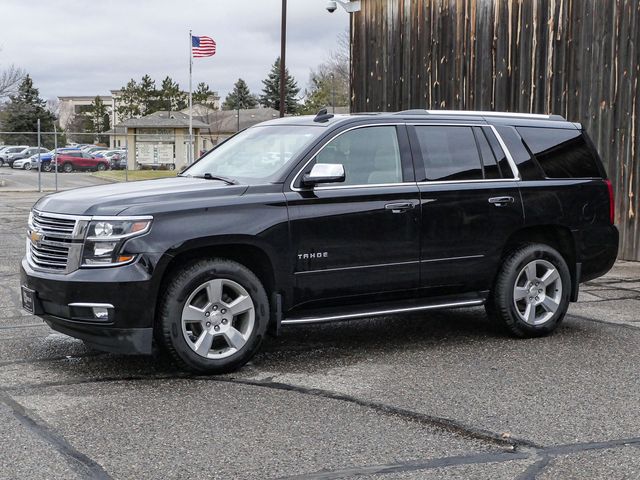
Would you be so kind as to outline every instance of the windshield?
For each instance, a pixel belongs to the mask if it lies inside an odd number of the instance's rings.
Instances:
[[[214,176],[222,176],[234,179],[242,179],[250,183],[258,181],[271,181],[287,165],[290,160],[324,132],[323,128],[316,126],[273,125],[252,127],[234,136],[206,155],[195,164],[184,172],[181,176],[203,176],[207,174]]]

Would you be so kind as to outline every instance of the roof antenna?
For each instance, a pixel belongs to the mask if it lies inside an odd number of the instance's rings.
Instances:
[[[313,121],[316,122],[323,123],[334,117],[334,115],[332,114],[327,113],[327,109],[326,107],[319,110]]]

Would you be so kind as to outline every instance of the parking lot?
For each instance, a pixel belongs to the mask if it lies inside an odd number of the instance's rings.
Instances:
[[[373,479],[478,478],[640,478],[640,349],[640,263],[621,262],[605,277],[584,285],[563,326],[551,337],[522,341],[507,337],[489,323],[482,308],[376,318],[320,326],[288,327],[279,338],[269,338],[258,356],[238,373],[217,377],[199,377],[183,374],[162,358],[114,355],[88,350],[82,342],[57,333],[20,309],[18,265],[23,254],[27,214],[39,193],[10,192],[0,187],[0,424],[0,478],[286,478],[331,479],[356,477]],[[60,174],[58,178],[90,182],[97,180],[85,174]],[[13,171],[10,180],[19,183],[38,174]]]
[[[28,170],[15,169],[5,166],[0,168],[0,193],[8,191],[37,191],[39,184],[37,170]],[[88,172],[57,173],[57,175],[57,185],[58,189],[64,189],[95,185],[104,184],[104,180],[94,177]],[[55,191],[56,187],[56,174],[53,172],[40,172],[40,185],[43,192],[48,192]]]

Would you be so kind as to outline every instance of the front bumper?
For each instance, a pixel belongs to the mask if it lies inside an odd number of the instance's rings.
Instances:
[[[158,284],[152,276],[153,268],[149,265],[155,265],[159,258],[144,258],[125,266],[108,268],[80,269],[66,275],[47,273],[34,270],[24,257],[21,266],[21,284],[34,292],[34,313],[42,318],[55,330],[82,340],[91,346],[101,350],[122,353],[151,353],[153,330]],[[86,305],[99,305],[108,306],[108,315],[100,318],[95,317],[91,308]]]

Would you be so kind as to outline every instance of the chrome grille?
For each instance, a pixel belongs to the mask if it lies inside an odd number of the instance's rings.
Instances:
[[[27,253],[28,259],[33,267],[42,270],[63,273],[70,271],[70,258],[72,250],[77,250],[81,245],[74,241],[78,219],[72,217],[41,212],[33,210],[30,220],[29,229],[29,237],[27,241]]]
[[[55,217],[39,212],[33,211],[32,222],[35,229],[43,233],[45,236],[49,236],[55,238],[72,238],[77,220],[67,218]]]

